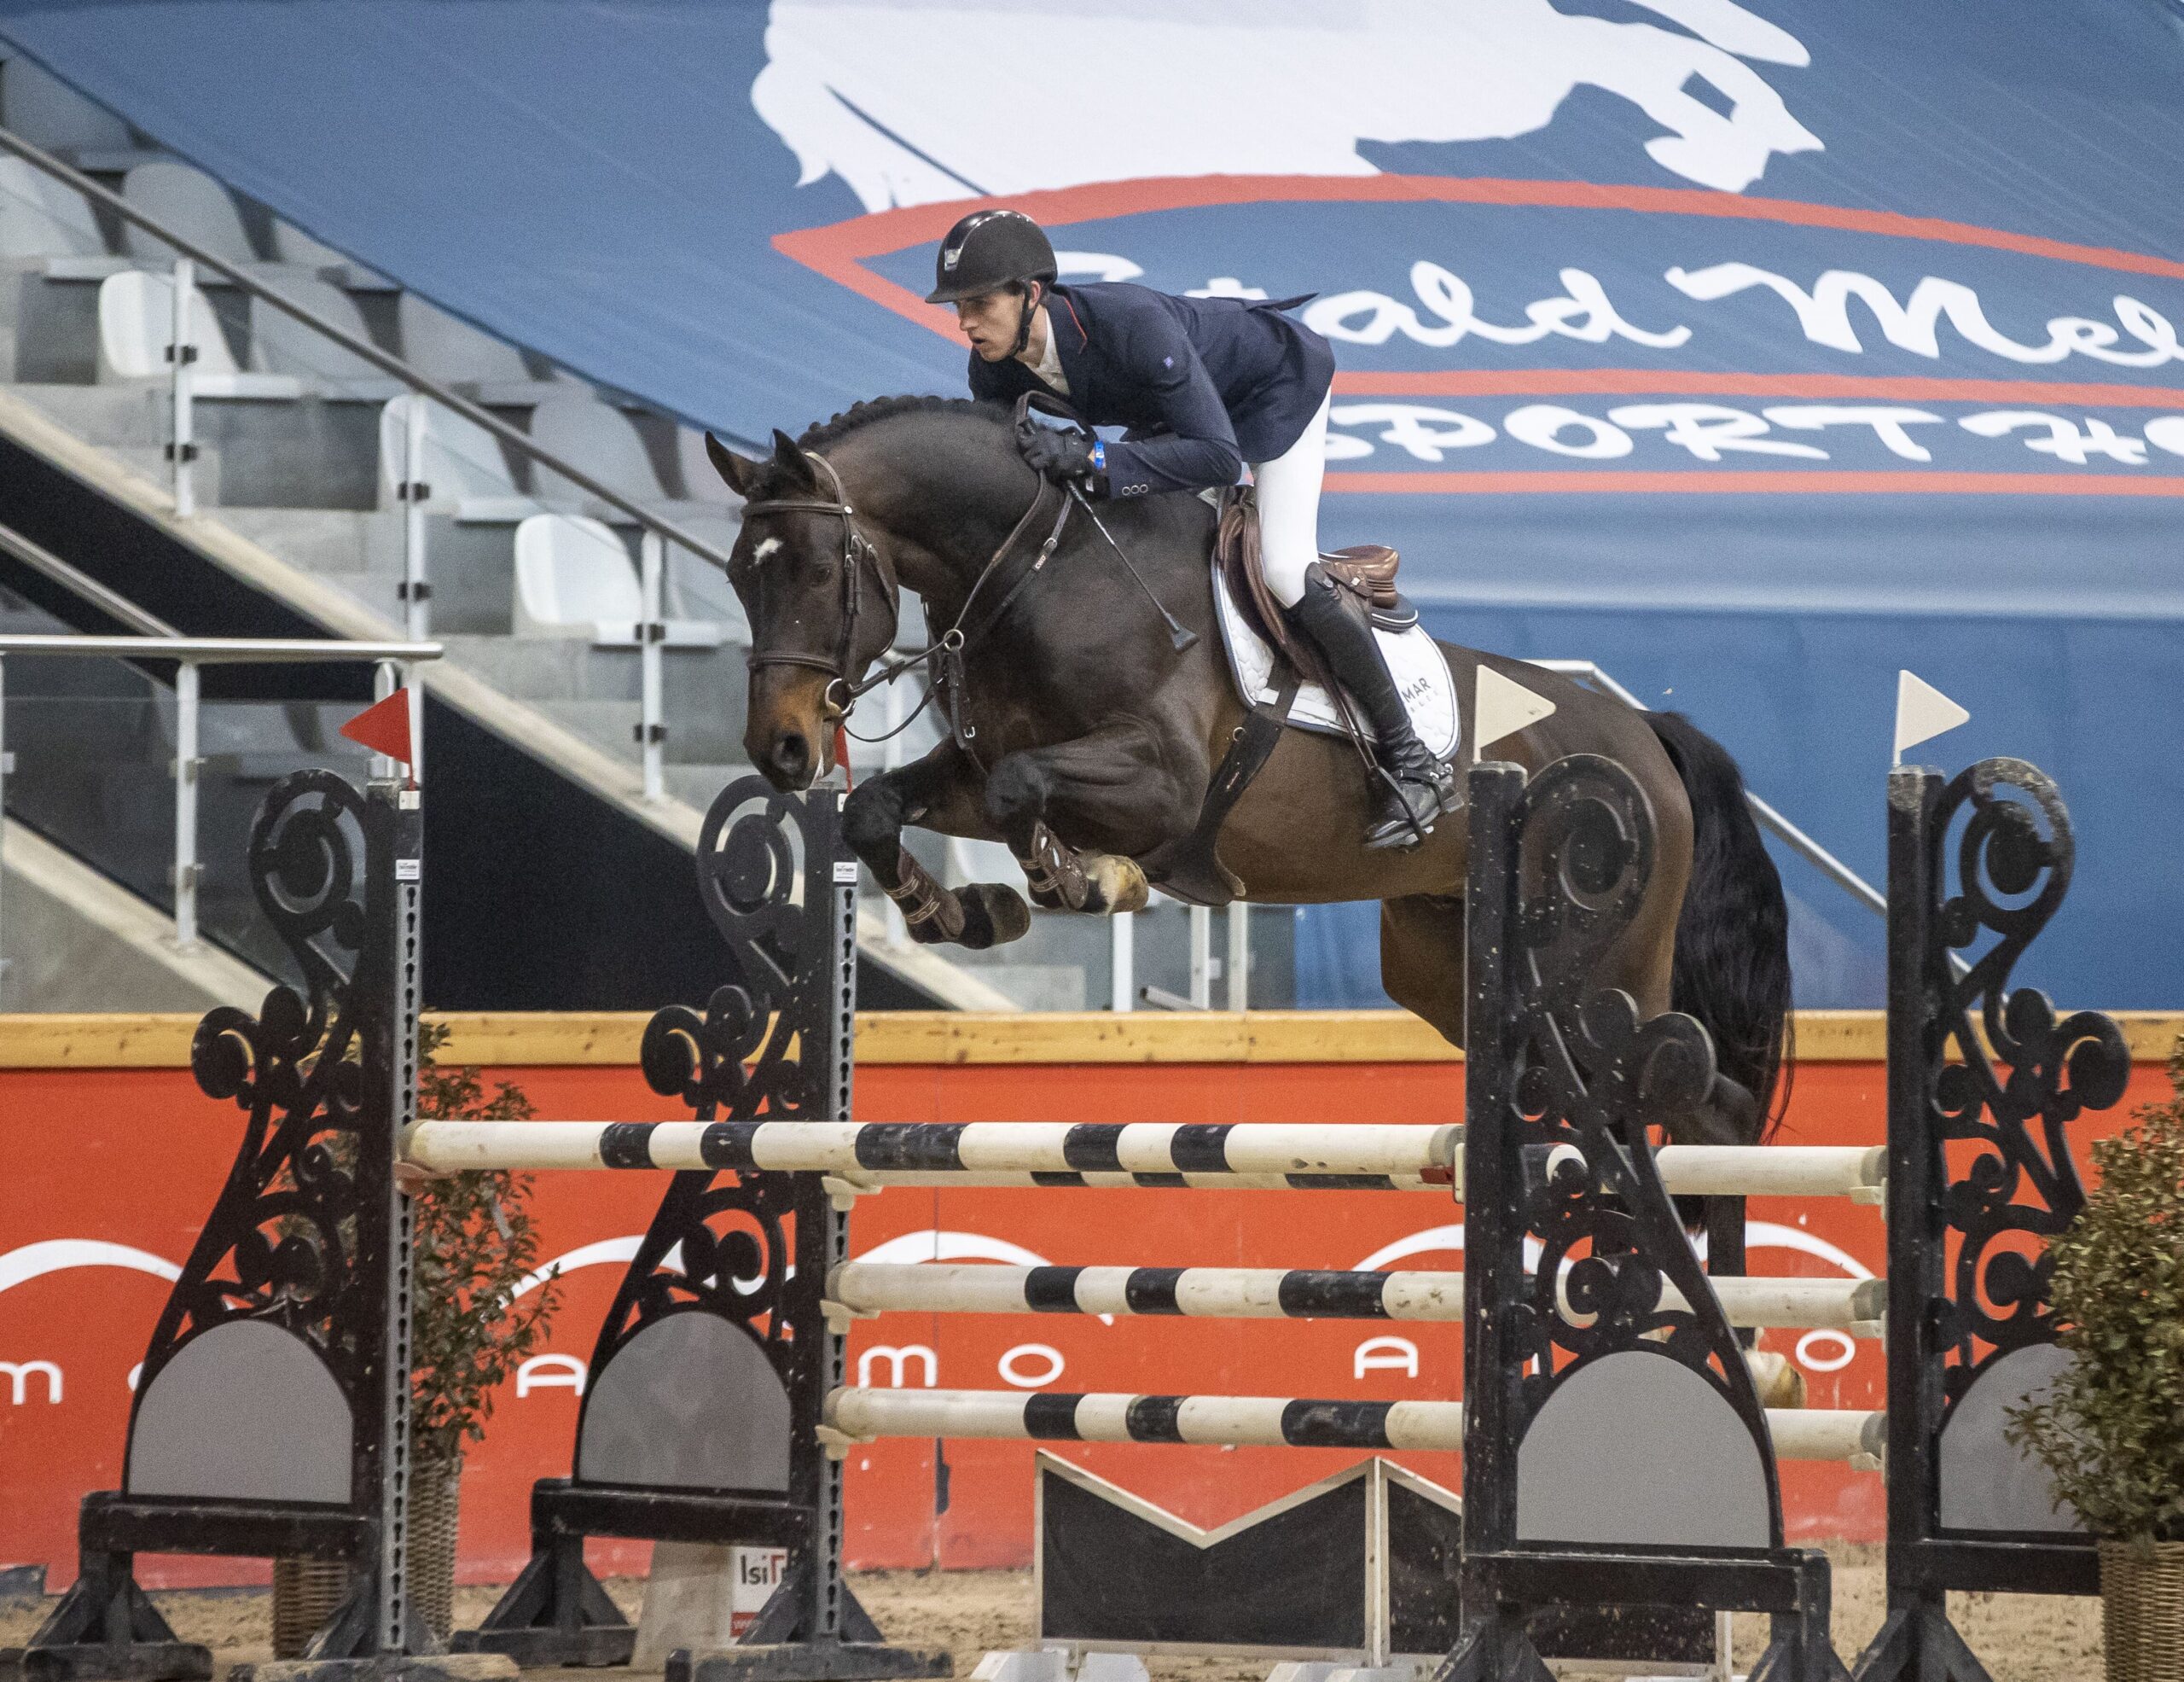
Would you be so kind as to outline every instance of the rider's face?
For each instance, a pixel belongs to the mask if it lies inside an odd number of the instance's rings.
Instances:
[[[1008,288],[956,300],[959,327],[978,356],[986,362],[996,362],[1008,358],[1015,346],[1023,313],[1030,300],[1022,294]]]

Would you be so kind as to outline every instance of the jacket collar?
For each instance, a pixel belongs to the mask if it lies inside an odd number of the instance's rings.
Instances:
[[[1073,395],[1083,390],[1082,370],[1088,339],[1079,311],[1070,298],[1070,288],[1059,285],[1050,288],[1047,306],[1048,332],[1053,335],[1063,373]]]

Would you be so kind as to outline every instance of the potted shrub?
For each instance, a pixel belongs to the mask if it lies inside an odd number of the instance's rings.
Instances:
[[[538,1262],[538,1237],[529,1203],[533,1182],[527,1175],[483,1172],[428,1177],[404,1174],[414,1225],[409,1584],[411,1599],[427,1627],[443,1641],[451,1627],[460,1484],[465,1446],[482,1438],[496,1391],[543,1343],[559,1299],[560,1282],[552,1278],[517,1295]],[[426,1023],[421,1028],[418,1114],[423,1119],[523,1120],[536,1113],[520,1088],[502,1081],[488,1095],[476,1067],[441,1067],[433,1058],[450,1034],[444,1025]],[[274,1623],[276,1657],[292,1657],[334,1611],[346,1589],[346,1567],[340,1563],[282,1559],[275,1567]]]
[[[2045,1463],[2058,1493],[2099,1541],[2106,1671],[2110,1682],[2184,1682],[2184,1041],[2169,1065],[2176,1094],[2167,1103],[2143,1108],[2127,1131],[2092,1148],[2100,1180],[2076,1223],[2051,1243],[2053,1306],[2061,1324],[2060,1343],[2076,1358],[2046,1393],[2012,1413],[2011,1438]]]

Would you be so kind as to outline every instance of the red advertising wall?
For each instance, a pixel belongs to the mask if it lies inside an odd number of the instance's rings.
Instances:
[[[85,1490],[117,1486],[132,1373],[172,1278],[228,1170],[240,1133],[237,1111],[199,1094],[183,1063],[184,1023],[130,1036],[82,1029],[59,1051],[51,1026],[30,1033],[0,1020],[0,1563],[47,1562],[56,1587],[73,1576],[75,1505]],[[908,1120],[1442,1121],[1461,1117],[1462,1066],[1405,1020],[1269,1016],[1209,1020],[1031,1019],[987,1033],[967,1019],[872,1018],[857,1080],[861,1116]],[[1434,1194],[898,1190],[861,1201],[852,1221],[852,1254],[881,1259],[1361,1268],[1461,1266],[1462,1208]],[[849,1358],[862,1384],[1449,1399],[1461,1394],[1459,1325],[900,1315],[856,1326]],[[650,1174],[538,1175],[545,1254],[564,1261],[566,1299],[549,1346],[505,1391],[465,1476],[461,1568],[466,1580],[506,1580],[526,1557],[527,1491],[537,1476],[565,1475],[591,1338],[664,1183]],[[1030,1557],[1031,1446],[892,1440],[859,1448],[850,1458],[848,1555],[859,1566],[1011,1566]],[[677,1107],[649,1093],[635,1071],[633,1018],[470,1029],[462,1056],[516,1055],[488,1073],[520,1084],[543,1115],[675,1119]],[[1066,1453],[1200,1526],[1225,1522],[1356,1458],[1341,1452],[1086,1445]],[[1872,1144],[1884,1138],[1884,1081],[1876,1021],[1809,1022],[1784,1142]],[[1860,1278],[1885,1268],[1879,1211],[1838,1202],[1756,1200],[1751,1208],[1753,1272]],[[1786,1465],[1785,1501],[1796,1538],[1876,1539],[1884,1522],[1880,1479],[1833,1465]],[[1881,1406],[1879,1346],[1825,1332],[1768,1331],[1762,1338],[1799,1364],[1816,1407]],[[249,1580],[264,1568],[241,1561],[146,1560],[150,1584]],[[2142,1062],[2125,1105],[2084,1126],[2081,1139],[2112,1131],[2133,1104],[2167,1095],[2160,1068]],[[594,1544],[601,1569],[642,1571],[648,1544]],[[1458,1484],[1457,1456],[1400,1457],[1439,1482]],[[2171,1039],[2172,1021],[2133,1023],[2144,1056]]]

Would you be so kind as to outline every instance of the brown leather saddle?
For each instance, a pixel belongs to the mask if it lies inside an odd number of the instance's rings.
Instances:
[[[1215,773],[1192,832],[1155,850],[1140,861],[1149,879],[1171,896],[1197,904],[1223,905],[1244,895],[1247,888],[1217,857],[1217,838],[1228,816],[1268,760],[1283,733],[1298,690],[1307,682],[1321,685],[1333,699],[1353,744],[1370,765],[1373,742],[1315,649],[1290,631],[1287,614],[1265,583],[1261,562],[1258,516],[1252,488],[1239,485],[1222,492],[1212,555],[1219,588],[1226,589],[1275,655],[1268,693],[1245,697],[1246,713]],[[1361,544],[1320,555],[1321,567],[1342,588],[1344,601],[1361,620],[1374,628],[1398,632],[1418,624],[1418,611],[1396,590],[1399,553],[1386,544]]]
[[[1307,680],[1336,690],[1316,649],[1292,634],[1285,612],[1265,583],[1262,564],[1258,516],[1252,487],[1239,485],[1223,492],[1213,551],[1219,576],[1261,637]],[[1362,620],[1375,629],[1399,632],[1418,624],[1418,611],[1397,591],[1399,551],[1385,544],[1359,544],[1320,554],[1321,568],[1344,590],[1344,600]]]

